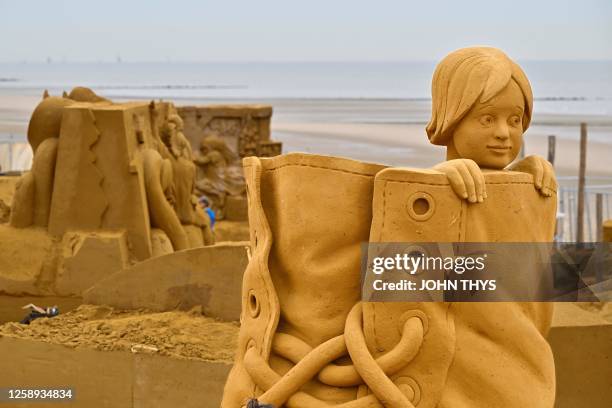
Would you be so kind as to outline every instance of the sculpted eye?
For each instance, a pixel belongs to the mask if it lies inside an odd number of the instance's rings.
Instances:
[[[515,126],[521,126],[522,122],[522,118],[516,114],[509,119],[510,125]]]
[[[484,115],[479,118],[479,122],[484,126],[490,126],[493,124],[494,120],[493,116],[488,114]]]

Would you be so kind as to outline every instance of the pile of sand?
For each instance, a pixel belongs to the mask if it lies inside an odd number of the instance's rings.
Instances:
[[[201,315],[201,310],[195,309],[189,312],[174,311],[170,312],[154,313],[142,310],[134,311],[121,311],[105,306],[82,305],[73,311],[51,318],[42,318],[34,320],[29,326],[11,322],[0,326],[0,337],[7,336],[59,344],[71,347],[86,347],[101,350],[130,350],[134,352],[146,352],[179,358],[232,363],[236,346],[239,327],[237,323],[222,322]]]

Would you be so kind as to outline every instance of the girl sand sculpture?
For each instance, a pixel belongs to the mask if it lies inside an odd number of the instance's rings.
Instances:
[[[529,126],[532,112],[533,100],[530,84],[520,67],[505,56],[501,51],[491,48],[467,48],[451,53],[436,69],[432,85],[433,115],[426,129],[431,143],[447,147],[447,160],[433,168],[447,174],[455,193],[472,203],[481,202],[487,197],[482,171],[506,168],[519,154],[522,144],[522,136]],[[528,172],[534,175],[536,188],[545,196],[549,196],[557,189],[552,164],[538,156],[530,156],[507,169]]]
[[[506,169],[518,154],[532,114],[532,93],[524,72],[500,50],[489,48],[467,48],[451,53],[438,65],[433,80],[433,113],[426,130],[432,143],[447,146],[447,161],[428,170],[398,169],[338,158],[293,153],[268,159],[246,158],[244,162],[248,198],[252,256],[243,279],[241,327],[235,363],[226,383],[222,404],[223,408],[252,407],[269,404],[275,407],[472,407],[553,407],[555,389],[553,356],[545,338],[553,312],[548,304],[516,303],[362,302],[360,295],[361,242],[371,242],[552,241],[556,208],[556,184],[551,165],[539,157],[529,157]],[[431,198],[425,213],[406,204],[417,193]]]

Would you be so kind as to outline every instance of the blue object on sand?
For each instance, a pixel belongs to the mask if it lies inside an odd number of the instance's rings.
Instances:
[[[216,216],[214,210],[213,211],[210,207],[206,207],[205,210],[209,217],[211,222],[211,230],[214,226],[216,221]]]

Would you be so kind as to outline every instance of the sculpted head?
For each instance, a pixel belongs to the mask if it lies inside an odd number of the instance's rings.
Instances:
[[[183,131],[184,125],[184,123],[181,117],[177,114],[172,114],[168,116],[168,123],[172,124],[177,131]]]
[[[42,101],[37,106],[31,116],[28,128],[28,140],[34,152],[43,140],[53,137],[59,137],[64,108],[77,102],[108,103],[112,103],[107,99],[103,98],[94,93],[91,89],[83,87],[75,87],[68,95],[65,91],[62,97],[53,97],[45,90]]]
[[[533,100],[531,88],[528,80],[521,68],[499,49],[484,47],[471,47],[455,51],[445,57],[436,68],[432,82],[432,117],[426,129],[431,143],[447,147],[447,160],[462,158],[474,160],[481,168],[502,169],[512,162],[519,154],[522,144],[522,135],[527,129],[531,119]]]
[[[202,139],[200,143],[200,152],[205,155],[211,152],[216,151],[221,154],[228,163],[232,163],[238,159],[237,155],[232,151],[222,138],[215,133],[211,133],[204,137]]]
[[[71,91],[66,97],[72,100],[80,102],[84,102],[101,103],[99,102],[111,103],[111,101],[98,95],[92,90],[86,87],[74,87]]]
[[[28,127],[27,134],[28,140],[34,153],[40,144],[46,139],[54,137],[55,138],[59,137],[63,113],[65,107],[74,104],[72,100],[66,98],[49,96],[46,90],[42,100],[36,107],[31,116]]]

